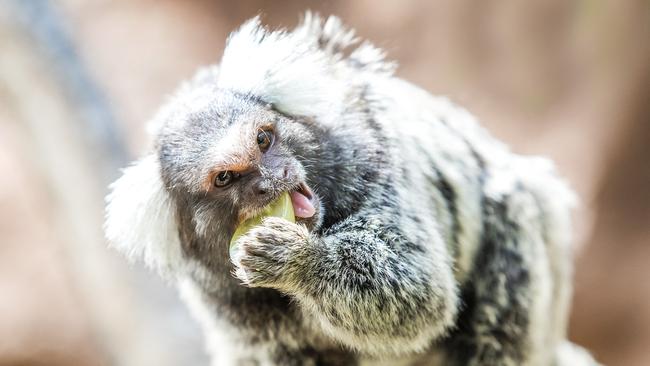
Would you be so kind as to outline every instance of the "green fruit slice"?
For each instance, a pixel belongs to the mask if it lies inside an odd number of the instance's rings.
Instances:
[[[229,250],[231,254],[235,246],[237,239],[254,227],[258,225],[267,217],[277,217],[282,218],[295,224],[295,217],[292,202],[289,193],[286,192],[264,208],[260,214],[244,221],[237,227],[231,239]]]

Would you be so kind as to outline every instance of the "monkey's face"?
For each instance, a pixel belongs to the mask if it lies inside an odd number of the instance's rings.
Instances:
[[[191,221],[197,234],[226,237],[232,234],[236,226],[244,220],[255,215],[286,191],[290,193],[297,221],[312,229],[319,224],[321,213],[320,201],[310,186],[310,179],[305,169],[303,157],[309,153],[310,146],[315,145],[314,137],[304,125],[275,111],[269,106],[255,99],[212,89],[186,103],[182,99],[173,106],[159,135],[158,146],[163,181],[185,212],[192,216]],[[196,98],[202,98],[198,104]]]

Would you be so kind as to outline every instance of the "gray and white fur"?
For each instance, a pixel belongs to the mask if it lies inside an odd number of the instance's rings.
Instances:
[[[322,19],[309,13],[294,31],[268,31],[255,17],[230,36],[220,64],[199,71],[161,110],[151,125],[155,143],[151,153],[124,170],[107,199],[106,235],[112,246],[178,284],[183,297],[206,330],[207,347],[216,365],[596,365],[586,352],[566,341],[567,313],[571,290],[570,208],[574,198],[546,159],[514,155],[479,126],[472,115],[443,98],[436,97],[392,75],[394,64],[384,61],[382,51],[358,39],[335,18]],[[317,214],[294,223],[271,217],[239,239],[234,253],[229,256],[229,241],[237,224],[286,191],[310,186]],[[254,134],[264,127],[274,132],[273,145],[265,152],[257,147]],[[215,174],[225,171],[239,172],[230,186],[218,188],[212,184]]]

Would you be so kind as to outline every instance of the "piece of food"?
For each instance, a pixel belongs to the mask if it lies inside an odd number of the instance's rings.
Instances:
[[[240,237],[253,227],[259,225],[265,217],[276,217],[283,218],[293,223],[295,222],[295,216],[292,201],[289,193],[284,193],[278,198],[266,207],[265,207],[261,213],[256,216],[243,221],[236,229],[230,241],[230,250],[231,254],[235,247],[236,241]]]

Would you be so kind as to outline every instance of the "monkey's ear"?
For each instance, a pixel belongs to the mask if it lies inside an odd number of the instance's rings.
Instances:
[[[111,245],[132,261],[143,261],[147,267],[154,269],[166,277],[175,274],[180,268],[182,261],[181,245],[179,240],[175,206],[161,179],[159,162],[156,156],[152,154],[138,161],[131,166],[125,169],[122,176],[110,186],[111,191],[107,197],[106,216],[104,228],[106,237]]]

